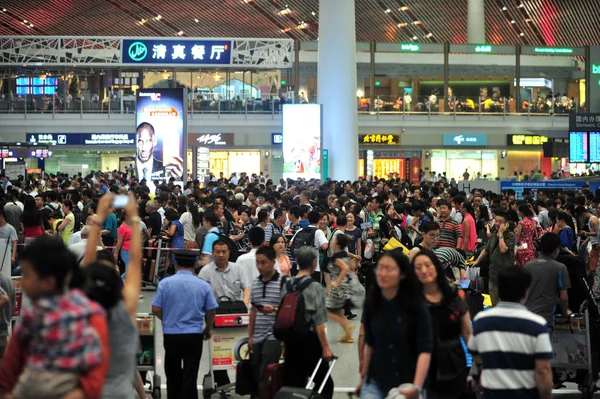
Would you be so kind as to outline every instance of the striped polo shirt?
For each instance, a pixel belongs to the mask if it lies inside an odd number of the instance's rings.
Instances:
[[[252,282],[251,299],[252,306],[270,306],[279,307],[281,300],[281,285],[283,276],[276,271],[272,278],[265,283],[260,276]],[[261,343],[267,340],[274,339],[273,332],[273,327],[275,323],[276,313],[272,313],[267,315],[256,310],[256,316],[254,328],[253,339],[253,343]]]
[[[438,242],[437,243],[438,247],[447,247],[456,248],[457,244],[458,238],[463,236],[461,226],[455,219],[449,218],[448,220],[444,221],[440,219],[439,222],[439,228],[440,226]]]
[[[473,322],[473,332],[468,345],[472,355],[479,355],[483,365],[481,380],[484,391],[484,397],[493,399],[500,398],[520,399],[539,397],[535,379],[535,362],[539,359],[552,360],[552,348],[545,319],[527,310],[525,306],[517,303],[500,302],[497,306],[487,311],[478,313]]]

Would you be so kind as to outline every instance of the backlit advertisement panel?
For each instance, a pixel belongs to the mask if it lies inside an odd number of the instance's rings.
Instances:
[[[185,181],[187,176],[185,157],[187,145],[186,141],[187,109],[185,89],[142,89],[137,92],[136,133],[136,170],[137,176],[140,180],[153,181],[168,181],[171,177],[178,181]]]
[[[322,112],[322,106],[318,104],[285,104],[283,108],[283,179],[291,178],[295,180],[299,178],[308,179],[321,179],[321,173]]]

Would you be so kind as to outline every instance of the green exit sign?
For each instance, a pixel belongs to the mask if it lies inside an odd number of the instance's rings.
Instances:
[[[592,64],[592,74],[600,74],[600,65]]]
[[[381,82],[380,81],[376,81],[375,84],[375,86],[380,86],[381,84]]]
[[[409,44],[401,44],[401,51],[415,52],[419,52],[420,50],[420,46],[417,44],[411,43],[407,43]]]
[[[573,52],[573,48],[568,48],[548,47],[536,47],[534,50],[535,53],[550,54],[572,54]]]
[[[492,53],[492,46],[488,45],[479,45],[475,47],[475,52],[478,53]]]
[[[281,83],[281,85],[285,85],[288,83],[284,80],[282,80]]]

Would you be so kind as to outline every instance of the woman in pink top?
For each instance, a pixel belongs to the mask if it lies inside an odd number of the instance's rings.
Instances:
[[[466,252],[468,258],[475,252],[478,240],[475,220],[473,214],[473,209],[472,204],[468,201],[464,201],[460,207],[460,211],[463,216],[463,221],[461,227],[462,227],[463,239],[462,249]]]
[[[130,248],[132,231],[132,227],[125,221],[119,226],[118,231],[118,235],[116,244],[113,253],[115,258],[115,262],[118,262],[119,256],[119,251],[122,259],[125,265],[125,273],[123,273],[122,277],[125,278],[130,258]],[[127,217],[124,211],[123,213],[123,217]]]
[[[291,263],[289,258],[286,253],[286,240],[284,236],[276,234],[274,234],[270,241],[270,246],[274,248],[276,253],[276,263],[281,271],[281,274],[287,276],[291,276]]]

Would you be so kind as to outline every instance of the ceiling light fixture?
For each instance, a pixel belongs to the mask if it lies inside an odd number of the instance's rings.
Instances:
[[[522,31],[520,34],[520,36],[524,36],[525,35]]]
[[[502,8],[502,11],[506,11],[507,9],[506,5],[505,7],[504,5]]]
[[[385,10],[385,13],[390,13],[391,12],[391,8],[390,10],[389,8]]]
[[[309,26],[308,25],[306,22],[302,21],[301,21],[299,25],[296,27],[299,29],[305,29]]]
[[[518,8],[524,8],[524,4],[522,3],[521,2],[518,6]]]
[[[425,36],[428,38],[432,37],[434,35],[431,33],[429,33]]]
[[[419,38],[417,36],[412,36],[414,37],[411,39],[416,40]]]
[[[291,27],[290,29],[289,27],[281,30],[283,32],[281,33],[286,33],[290,31],[291,31]]]
[[[314,11],[313,11],[310,13],[314,16],[316,16],[316,12]]]
[[[3,7],[2,12],[6,12],[7,10],[8,9],[4,8]]]
[[[290,8],[287,5],[286,7],[279,11],[278,14],[282,16],[290,14],[291,12]]]
[[[511,20],[510,22],[511,24],[515,24],[517,22],[515,20]]]
[[[398,26],[399,28],[403,28],[409,25],[407,24],[409,23],[399,23]]]
[[[418,20],[411,22],[415,25],[419,25],[423,23],[422,22]]]
[[[409,7],[405,6],[403,6],[398,9],[401,11],[408,11],[409,9]]]
[[[199,19],[198,18],[194,18],[194,20],[197,24],[199,21]]]
[[[183,31],[179,31],[177,34],[180,36],[181,36],[185,33]]]

